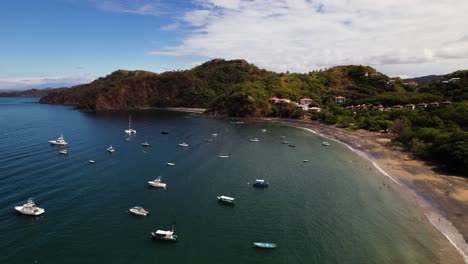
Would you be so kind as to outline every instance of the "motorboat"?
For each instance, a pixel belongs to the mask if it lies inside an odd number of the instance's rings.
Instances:
[[[145,142],[141,143],[142,146],[147,147],[151,145],[149,142]]]
[[[321,143],[323,144],[321,145],[326,146],[330,146],[331,144],[329,142],[325,141]]]
[[[267,132],[267,129],[263,129],[260,131],[264,132]]]
[[[276,248],[277,246],[277,245],[273,243],[260,242],[256,242],[252,244],[255,244],[253,245],[259,248],[270,249]]]
[[[131,126],[131,115],[129,115],[129,118],[128,129],[125,130],[125,133],[130,135],[132,134],[136,134],[136,130],[132,129]]]
[[[89,160],[89,163],[94,164],[96,162],[93,160]]]
[[[254,183],[253,184],[254,187],[268,187],[269,185],[270,184],[266,181],[262,179],[256,179]]]
[[[46,212],[45,211],[43,208],[36,207],[36,206],[32,198],[31,198],[29,199],[28,199],[27,203],[22,206],[15,206],[14,209],[20,213],[27,215],[36,216],[38,216]]]
[[[165,131],[161,131],[161,134],[165,134],[163,135],[169,134],[169,131],[163,130]]]
[[[220,155],[219,158],[228,158],[231,156],[227,155]]]
[[[217,133],[213,133],[213,134],[210,135],[214,137],[218,136],[218,134]]]
[[[108,152],[111,153],[115,152],[115,150],[111,144],[107,149]]]
[[[175,163],[168,162],[167,165],[170,166],[175,166]]]
[[[137,215],[143,216],[147,216],[149,213],[149,211],[147,211],[143,208],[139,206],[135,206],[131,208],[130,207],[129,211],[134,214]]]
[[[302,161],[305,163],[310,161],[306,159]]]
[[[185,142],[178,144],[180,147],[186,147],[190,146],[186,143]]]
[[[148,184],[154,187],[162,188],[166,188],[166,183],[162,183],[161,180],[161,176],[159,176],[159,177],[152,181],[148,181]]]
[[[59,153],[63,155],[68,155],[68,151],[65,149],[61,150],[59,150]]]
[[[250,142],[257,142],[261,141],[257,138],[253,138],[255,139],[250,139]]]
[[[225,196],[221,195],[223,196],[218,196],[217,198],[218,202],[226,203],[227,204],[234,205],[235,203],[235,198],[230,197],[226,196]]]
[[[155,231],[157,232],[151,232],[152,237],[159,240],[170,241],[176,241],[177,239],[177,235],[174,235],[174,229],[170,230],[172,231],[160,230]]]
[[[290,144],[290,142],[286,140],[282,141],[282,144]]]
[[[205,139],[205,142],[214,142],[214,140],[212,139]]]
[[[62,135],[55,140],[50,140],[49,143],[53,145],[55,145],[64,146],[68,144],[64,139],[63,135]]]

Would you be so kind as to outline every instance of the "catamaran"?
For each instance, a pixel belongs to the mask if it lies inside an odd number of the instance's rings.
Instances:
[[[36,206],[32,198],[29,198],[27,202],[27,203],[22,206],[15,206],[14,209],[20,213],[28,215],[37,216],[41,215],[41,214],[45,213],[45,210],[42,208],[36,207]]]
[[[136,134],[136,130],[132,129],[131,126],[131,115],[129,115],[129,120],[128,129],[126,130],[125,131],[126,134]]]
[[[50,140],[49,143],[53,145],[57,145],[64,146],[68,144],[64,139],[63,135],[62,135],[55,140]]]

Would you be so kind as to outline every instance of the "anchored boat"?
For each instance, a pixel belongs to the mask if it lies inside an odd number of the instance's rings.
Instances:
[[[107,149],[108,152],[111,153],[115,152],[115,150],[111,144]]]
[[[50,140],[49,143],[53,145],[55,145],[64,146],[68,144],[64,139],[63,135],[62,135],[55,140]]]
[[[162,188],[166,188],[166,183],[162,183],[161,181],[162,179],[160,178],[162,178],[160,175],[159,177],[152,181],[148,181],[148,184],[154,187]]]
[[[177,235],[174,235],[174,229],[170,230],[172,231],[160,230],[155,231],[157,232],[151,232],[152,237],[159,240],[170,241],[176,241],[177,239]]]
[[[129,211],[134,214],[137,215],[143,216],[147,216],[149,213],[149,211],[148,211],[143,208],[139,206],[135,206],[131,208],[130,207]]]
[[[27,215],[36,216],[38,216],[46,212],[45,211],[43,208],[36,207],[36,206],[32,198],[29,198],[27,202],[27,203],[22,206],[15,206],[14,209],[20,213]]]
[[[253,184],[254,187],[268,187],[269,185],[270,184],[266,181],[261,179],[256,179],[254,183]]]
[[[260,242],[256,242],[254,243],[253,243],[256,247],[268,249],[272,249],[277,247],[277,245],[273,243]]]
[[[136,130],[132,129],[131,126],[131,115],[129,115],[129,119],[128,128],[129,129],[125,130],[125,133],[130,135],[132,134],[136,134]]]
[[[227,204],[234,205],[235,203],[235,198],[230,197],[226,196],[225,196],[221,195],[223,196],[218,196],[217,198],[218,202],[226,203]]]

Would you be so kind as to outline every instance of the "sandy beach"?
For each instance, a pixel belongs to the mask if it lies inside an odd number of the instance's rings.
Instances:
[[[254,120],[273,122],[305,129],[345,145],[349,148],[370,161],[376,169],[382,173],[387,181],[394,185],[394,189],[402,193],[408,201],[414,204],[437,231],[435,235],[442,239],[446,239],[461,256],[461,262],[468,263],[468,246],[466,242],[468,235],[468,179],[439,173],[427,163],[411,158],[409,154],[386,144],[390,142],[390,135],[375,133],[362,130],[353,131],[322,124],[315,121],[308,121],[273,118],[259,118]],[[447,248],[442,250],[451,250]]]

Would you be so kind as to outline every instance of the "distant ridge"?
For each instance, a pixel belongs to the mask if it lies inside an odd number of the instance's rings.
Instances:
[[[59,88],[54,88],[36,89],[32,89],[20,91],[16,91],[0,92],[0,97],[42,97],[47,95],[52,92],[61,90],[66,89],[66,87],[63,87]]]

